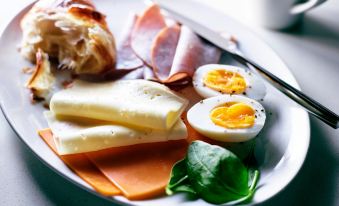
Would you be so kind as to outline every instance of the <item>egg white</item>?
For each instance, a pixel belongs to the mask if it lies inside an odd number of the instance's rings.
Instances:
[[[197,93],[201,96],[205,98],[226,94],[208,87],[204,84],[203,80],[206,74],[210,71],[218,69],[223,69],[232,72],[237,73],[242,76],[245,80],[247,86],[245,92],[242,94],[237,94],[248,97],[252,99],[259,100],[264,98],[266,94],[266,89],[265,85],[262,80],[257,77],[253,73],[242,68],[228,65],[213,64],[210,64],[199,67],[195,72],[193,78],[193,85]]]
[[[255,137],[262,129],[264,125],[266,117],[265,111],[262,105],[258,102],[252,99],[243,96],[237,95],[221,95],[209,98],[201,101],[196,104],[188,111],[187,116],[188,121],[193,128],[200,133],[205,136],[219,141],[228,142],[242,142],[247,141]],[[252,107],[255,111],[256,118],[253,126],[249,128],[230,129],[214,124],[210,118],[210,112],[215,108],[228,102],[241,102],[246,104]]]

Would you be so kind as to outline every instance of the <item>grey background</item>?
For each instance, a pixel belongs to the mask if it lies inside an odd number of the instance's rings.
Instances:
[[[277,52],[290,68],[301,86],[303,91],[338,113],[339,111],[339,0],[330,0],[329,2],[310,12],[306,15],[302,24],[292,30],[281,32],[268,30],[252,26],[253,30],[260,36]],[[35,156],[16,136],[1,113],[0,116],[0,205],[84,205],[113,205],[113,204],[75,186],[51,170],[38,160]],[[286,189],[263,205],[322,205],[326,206],[339,205],[339,130],[334,130],[312,117],[311,118],[311,139],[309,151],[305,163],[297,176]],[[12,0],[7,2],[0,7],[0,31],[6,24],[23,6],[31,0]]]

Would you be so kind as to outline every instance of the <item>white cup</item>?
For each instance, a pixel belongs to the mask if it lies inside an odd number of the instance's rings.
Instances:
[[[248,5],[249,4],[252,20],[257,23],[268,28],[275,29],[284,29],[292,26],[301,20],[304,13],[326,1],[327,0],[303,0],[302,2],[299,0],[247,0]]]

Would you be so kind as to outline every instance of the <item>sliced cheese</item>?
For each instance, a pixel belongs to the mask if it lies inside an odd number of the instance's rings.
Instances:
[[[152,198],[165,194],[165,188],[170,178],[171,169],[176,162],[184,158],[187,150],[188,145],[185,140],[177,140],[179,141],[174,141],[136,145],[125,147],[113,148],[90,153],[86,153],[87,157],[119,188],[125,197],[132,200]]]
[[[72,155],[66,155],[62,156],[58,155],[62,161],[80,177],[94,188],[99,193],[106,196],[119,195],[122,193],[102,172],[89,160],[85,154],[74,154]],[[40,136],[56,154],[58,154],[53,140],[53,135],[50,129],[45,129],[43,130],[39,130],[38,132]]]
[[[195,140],[199,140],[206,141],[210,143],[225,146],[235,152],[232,146],[240,144],[219,142],[210,139],[201,135],[190,126],[187,121],[185,112],[182,117],[187,125],[188,134],[188,138],[184,140],[135,145],[124,147],[117,147],[83,154],[67,155],[60,156],[63,161],[69,166],[82,178],[89,183],[99,192],[103,194],[117,195],[120,191],[127,198],[132,200],[152,198],[164,194],[166,186],[170,178],[171,167],[179,160],[185,157],[188,145]],[[53,148],[52,132],[48,129],[39,131],[40,136]],[[90,163],[94,164],[91,167]],[[78,165],[82,165],[80,168]],[[110,184],[112,182],[114,186]]]
[[[51,111],[58,115],[65,115],[85,117],[95,119],[110,121],[137,126],[147,127],[155,129],[170,129],[177,121],[188,104],[187,100],[177,95],[167,87],[158,83],[144,80],[119,80],[114,82],[102,83],[92,83],[76,80],[73,87],[59,92],[54,95],[51,100],[50,107]]]
[[[170,140],[174,140],[185,139],[187,136],[187,130],[185,125],[180,118],[170,130],[162,130],[147,128],[128,127],[123,125],[120,125],[110,122],[91,119],[65,116],[56,116],[51,112],[44,112],[49,126],[53,132],[56,146],[59,154],[63,155],[87,152],[100,150],[113,147],[117,147],[138,144],[156,142],[162,142]]]

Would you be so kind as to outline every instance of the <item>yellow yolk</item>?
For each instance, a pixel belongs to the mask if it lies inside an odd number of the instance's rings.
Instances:
[[[206,86],[214,90],[219,91],[223,93],[230,94],[239,94],[243,93],[246,89],[246,82],[243,76],[242,76],[237,73],[230,71],[228,71],[223,69],[220,69],[216,70],[212,70],[207,73],[204,78],[203,81]]]
[[[221,106],[215,108],[211,111],[210,116],[211,119],[214,124],[227,128],[232,129],[249,128],[253,126],[255,121],[255,113],[254,109],[250,106],[244,103],[236,103],[232,102],[234,103],[227,103]]]

